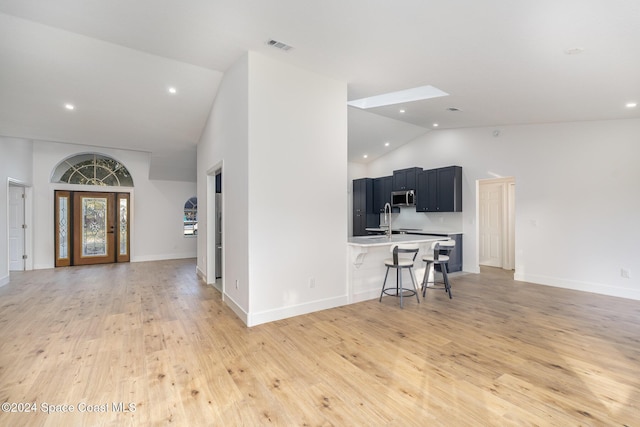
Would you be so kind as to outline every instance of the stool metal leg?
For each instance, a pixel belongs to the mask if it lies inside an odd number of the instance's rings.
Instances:
[[[430,273],[432,268],[434,264],[428,262],[426,267],[425,272],[422,283],[422,287],[423,299],[424,297],[425,299],[427,286],[429,282]],[[434,270],[434,276],[435,274],[435,268]]]
[[[397,278],[396,282],[397,286],[397,295],[399,295],[400,301],[400,307],[403,308],[403,302],[402,281],[402,275],[401,268],[396,268],[397,274]]]
[[[448,279],[447,268],[447,263],[443,263],[442,265],[441,263],[441,271],[443,276],[443,280],[445,285],[445,290],[448,294],[450,299],[452,299],[451,289],[450,284]]]
[[[420,303],[419,297],[418,294],[419,293],[417,285],[417,281],[415,275],[415,274],[412,268],[409,268],[409,271],[411,276],[414,289],[415,293],[418,303]]]
[[[383,284],[382,289],[379,300],[380,303],[383,296],[386,284],[386,282],[389,270],[389,267],[387,267],[387,268]]]

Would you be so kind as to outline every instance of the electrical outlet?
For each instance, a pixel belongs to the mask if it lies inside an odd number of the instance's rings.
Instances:
[[[314,277],[313,277],[309,279],[309,287],[311,288],[315,288],[316,284],[316,281]]]
[[[620,270],[620,274],[622,278],[626,278],[629,279],[630,277],[630,270],[628,269],[623,268]]]

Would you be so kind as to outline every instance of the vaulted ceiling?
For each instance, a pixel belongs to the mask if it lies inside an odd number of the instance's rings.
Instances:
[[[0,0],[0,135],[147,151],[152,157],[152,178],[187,180],[195,177],[195,149],[225,70],[247,50],[258,51],[282,61],[347,82],[349,100],[430,84],[446,92],[449,96],[365,110],[349,107],[349,161],[367,162],[424,133],[451,128],[640,117],[640,108],[625,107],[628,102],[640,102],[640,3],[636,0],[544,0],[536,1],[502,0],[326,0],[320,1],[280,0]],[[269,39],[293,46],[287,52],[268,46]],[[75,110],[65,109],[65,104],[74,104]]]

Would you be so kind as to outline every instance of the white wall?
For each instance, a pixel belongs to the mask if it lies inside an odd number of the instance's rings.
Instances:
[[[250,52],[225,74],[207,126],[198,148],[198,196],[206,197],[206,173],[221,164],[223,177],[224,297],[249,326],[346,303],[346,275],[347,197],[346,84],[272,60],[262,55]],[[206,270],[206,249],[199,245],[198,269]],[[310,279],[314,279],[316,287],[310,288]]]
[[[16,181],[28,186],[32,184],[33,171],[32,162],[33,144],[27,140],[0,136],[0,249],[0,286],[9,282],[8,228],[8,185],[9,179]]]
[[[154,181],[148,180],[149,164],[149,153],[40,141],[34,141],[33,146],[34,224],[33,236],[38,245],[34,245],[34,269],[52,268],[54,264],[54,226],[53,221],[54,189],[96,191],[96,186],[78,186],[50,183],[51,173],[60,161],[79,153],[98,152],[114,158],[124,164],[131,173],[134,181],[134,188],[111,187],[101,188],[101,190],[130,191],[132,207],[131,215],[131,262],[196,257],[196,239],[184,237],[182,224],[185,202],[196,194],[196,183],[184,182]]]
[[[477,272],[476,181],[480,179],[514,176],[516,185],[516,279],[521,280],[630,298],[640,299],[640,223],[637,218],[640,207],[640,192],[637,188],[640,178],[637,160],[640,156],[640,119],[501,127],[499,137],[493,137],[493,128],[482,128],[433,131],[371,163],[368,170],[371,176],[382,176],[396,169],[413,166],[432,168],[456,164],[463,167],[463,193],[464,271]],[[621,277],[621,268],[630,269],[631,277],[627,279]]]
[[[347,193],[344,188],[347,177],[347,92],[346,83],[333,80],[312,72],[286,65],[255,53],[249,59],[249,252],[251,325],[344,304],[346,295],[346,248],[347,225],[344,219],[347,211]],[[310,281],[315,281],[315,287],[311,287]]]
[[[207,257],[214,251],[214,247],[207,247],[206,235],[213,232],[214,225],[207,222],[207,210],[210,201],[207,201],[207,174],[222,166],[223,228],[223,298],[242,320],[247,323],[249,310],[248,235],[248,66],[248,55],[243,55],[225,74],[219,88],[209,119],[198,145],[198,189],[199,211],[198,270],[211,284],[214,272],[207,269]],[[236,279],[240,285],[235,287]]]

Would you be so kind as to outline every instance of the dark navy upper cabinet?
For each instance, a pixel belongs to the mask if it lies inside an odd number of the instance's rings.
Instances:
[[[452,166],[448,167],[421,171],[417,177],[416,199],[416,211],[421,212],[462,212],[462,168],[458,166]]]
[[[386,176],[373,179],[373,211],[377,213],[384,213],[384,208],[385,204],[391,202],[391,194],[393,186],[393,176]]]
[[[416,189],[417,177],[418,173],[422,171],[422,168],[414,167],[393,171],[393,187],[392,191],[414,190]]]
[[[418,174],[416,192],[416,212],[433,212],[437,211],[438,202],[437,199],[438,190],[437,169],[432,169],[430,170],[424,170]]]

